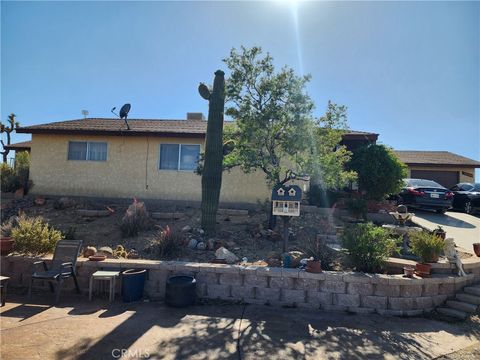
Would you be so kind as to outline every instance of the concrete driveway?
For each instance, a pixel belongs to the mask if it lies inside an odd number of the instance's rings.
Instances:
[[[363,315],[250,305],[237,305],[222,303],[200,305],[185,309],[171,309],[160,303],[147,303],[125,304],[118,302],[111,305],[101,301],[89,302],[83,297],[64,297],[62,307],[52,307],[47,304],[52,294],[36,294],[33,303],[24,302],[25,296],[14,296],[1,311],[1,360],[22,359],[96,359],[201,359],[432,359],[478,343],[480,329],[469,323],[447,323],[425,318],[408,318],[382,317],[378,315]]]
[[[447,233],[447,237],[451,237],[454,238],[456,245],[473,254],[473,243],[480,242],[480,218],[475,216],[463,213],[450,211],[445,213],[444,215],[420,210],[414,210],[415,215],[412,220],[415,223],[430,230],[435,229],[438,225],[442,226]]]

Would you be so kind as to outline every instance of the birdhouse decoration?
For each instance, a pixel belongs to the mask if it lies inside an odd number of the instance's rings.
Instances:
[[[300,187],[296,185],[278,185],[273,188],[272,194],[273,210],[273,215],[284,216],[300,216],[300,204],[302,196],[302,191]]]

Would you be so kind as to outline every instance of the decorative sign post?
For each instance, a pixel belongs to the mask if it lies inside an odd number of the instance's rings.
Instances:
[[[273,215],[282,216],[284,224],[283,231],[284,244],[283,245],[283,252],[287,252],[289,233],[288,225],[291,217],[296,216],[300,216],[300,204],[302,196],[302,191],[300,187],[296,185],[289,185],[279,184],[273,188],[271,200],[272,200]]]

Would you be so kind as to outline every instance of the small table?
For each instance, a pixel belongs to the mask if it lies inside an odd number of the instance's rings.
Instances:
[[[0,288],[1,304],[2,308],[5,304],[5,301],[6,297],[7,287],[8,281],[10,278],[6,276],[0,276]]]
[[[110,302],[114,301],[115,295],[115,290],[116,278],[120,275],[120,271],[96,271],[96,272],[92,274],[90,278],[89,291],[89,298],[90,302],[92,299],[93,285],[93,281],[96,280],[108,280],[109,282],[109,300]]]

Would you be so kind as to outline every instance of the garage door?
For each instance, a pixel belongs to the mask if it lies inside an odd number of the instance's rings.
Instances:
[[[421,170],[411,170],[411,178],[415,178],[432,180],[446,187],[446,188],[450,188],[459,182],[459,176],[458,172],[454,171],[443,171]]]

